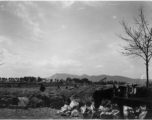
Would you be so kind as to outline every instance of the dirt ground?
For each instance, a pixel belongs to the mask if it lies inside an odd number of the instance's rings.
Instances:
[[[22,109],[16,109],[18,110],[5,108],[3,110],[1,107],[0,112],[0,119],[76,119],[80,118],[80,119],[83,117],[71,117],[56,115],[57,110],[56,109],[48,108],[39,108],[33,109],[29,108],[28,110]]]

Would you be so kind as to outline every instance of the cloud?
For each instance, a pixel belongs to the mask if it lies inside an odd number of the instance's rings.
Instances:
[[[64,25],[61,27],[64,29],[67,27]]]
[[[33,68],[38,66],[39,64],[38,63],[39,61],[26,58],[19,54],[14,54],[7,50],[8,49],[3,49],[4,59],[5,65],[10,66],[11,66],[12,70],[14,68],[19,68],[17,69],[24,68]],[[40,62],[42,62],[41,60]]]
[[[141,77],[141,79],[145,79],[143,78],[147,75],[143,74]]]
[[[12,44],[12,39],[11,41],[10,37],[6,36],[0,36],[0,43],[3,43]]]
[[[100,1],[77,1],[71,0],[69,1],[61,1],[62,7],[63,8],[69,8],[74,5],[75,2],[80,2],[85,5],[93,7],[104,5],[108,2],[102,2],[102,5]],[[81,7],[76,10],[79,10],[86,9],[83,7]]]
[[[117,51],[117,47],[118,49],[119,47],[118,43],[113,42],[115,43],[111,43],[107,45],[109,52],[107,52],[107,54],[115,56],[119,56],[121,54]]]
[[[84,10],[85,8],[86,7],[81,7],[76,10]]]
[[[5,10],[4,7],[4,5],[1,5],[0,8],[2,11]]]
[[[6,49],[3,48],[4,60],[4,61],[7,65],[11,65],[18,66],[19,65],[19,61],[20,62],[26,61],[26,59],[22,60],[24,61],[21,60],[21,56],[20,55],[16,55],[12,53]]]
[[[33,71],[36,70],[34,71],[40,72],[42,70],[54,70],[56,71],[61,70],[63,71],[73,69],[78,70],[83,67],[82,66],[82,65],[79,61],[70,59],[63,59],[58,56],[57,55],[53,56],[51,60],[46,59],[40,60],[29,59],[24,57],[20,55],[16,55],[11,53],[6,49],[3,49],[5,60],[4,58],[5,65],[2,67],[7,67],[8,69],[13,71],[13,70],[17,72],[18,71],[24,71],[25,69],[25,72],[29,70],[29,71]]]
[[[117,6],[121,4],[119,3],[115,1],[116,2],[110,2],[109,0],[108,5],[111,6]]]
[[[14,14],[15,14],[21,18],[22,18],[25,24],[29,24],[33,26],[38,26],[38,23],[32,19],[32,15],[31,17],[30,12],[28,8],[30,7],[26,6],[25,1],[24,3],[18,2],[20,3],[14,3],[14,5],[16,8],[14,12]],[[27,5],[29,5],[28,3]]]
[[[82,64],[78,61],[70,59],[65,59],[65,60],[60,58],[56,55],[54,56],[53,56],[51,60],[51,64],[56,67],[66,67],[64,66],[68,67],[66,66],[75,67],[82,67]]]
[[[61,1],[62,7],[65,8],[69,8],[73,5],[75,1]]]
[[[106,2],[102,2],[104,3],[102,4],[101,1],[83,1],[81,2],[89,6],[94,7],[102,5],[104,5]]]
[[[104,65],[96,65],[95,68],[104,68]]]
[[[115,19],[118,17],[114,15],[113,14],[112,18]]]
[[[33,40],[37,40],[39,39],[34,39],[35,38],[39,38],[45,36],[45,33],[43,29],[42,30],[43,23],[46,23],[44,13],[41,9],[42,8],[39,8],[35,2],[32,2],[28,1],[26,2],[9,2],[9,6],[12,8],[11,11],[22,20],[23,23],[25,28],[27,28],[29,32],[30,32],[32,37],[33,37]]]

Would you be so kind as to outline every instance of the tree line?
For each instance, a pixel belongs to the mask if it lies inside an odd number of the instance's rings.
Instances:
[[[118,84],[116,83],[121,84],[125,84],[125,82],[120,82],[115,80],[111,80],[98,82],[94,82],[90,80],[87,78],[81,78],[83,79],[77,78],[72,78],[68,77],[64,80],[65,79],[56,79],[58,78],[54,79],[49,79],[38,77],[27,77],[15,78],[9,77],[11,78],[1,78],[0,76],[0,82],[2,83],[7,83],[5,82],[15,83],[15,82],[19,83],[17,82],[22,83],[33,83],[46,82],[47,79],[47,83],[58,83],[63,84],[65,83],[70,84],[74,83],[81,84],[86,84],[84,83],[89,84],[93,84],[91,83],[100,84]]]
[[[24,83],[24,82],[28,83],[32,83],[41,82],[44,80],[45,80],[45,78],[37,77],[27,77],[13,78],[14,77],[7,78],[3,78],[5,77],[1,78],[0,76],[0,82],[3,82],[1,83],[6,82],[10,82],[14,83],[15,82],[19,82]]]

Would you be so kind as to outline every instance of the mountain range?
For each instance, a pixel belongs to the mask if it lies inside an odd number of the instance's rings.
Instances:
[[[90,76],[85,74],[81,75],[68,74],[64,73],[57,73],[49,77],[46,78],[49,79],[54,79],[52,80],[57,79],[61,80],[60,79],[66,80],[67,77],[68,79],[68,77],[72,79],[73,78],[80,78],[78,79],[86,78],[91,81],[96,82],[97,82],[106,77],[107,78],[106,81],[112,81],[110,80],[115,81],[119,81],[121,82],[132,83],[130,84],[134,83],[138,83],[142,84],[146,83],[146,79],[135,79],[122,76],[119,76],[115,75],[117,76],[103,75],[94,75]],[[152,81],[151,79],[150,81]]]

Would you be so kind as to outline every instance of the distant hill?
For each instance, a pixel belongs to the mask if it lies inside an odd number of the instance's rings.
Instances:
[[[146,80],[144,79],[134,79],[122,76],[117,76],[103,75],[94,75],[90,76],[85,74],[79,76],[79,75],[68,74],[64,73],[57,73],[51,76],[52,77],[47,77],[47,79],[54,79],[52,80],[57,79],[62,79],[67,80],[65,79],[69,77],[70,78],[80,78],[78,79],[86,78],[90,80],[91,81],[95,82],[99,81],[104,78],[106,77],[107,78],[106,81],[112,81],[110,80],[123,82],[130,83],[141,83],[142,84],[146,82]],[[152,81],[151,79],[150,81]]]

